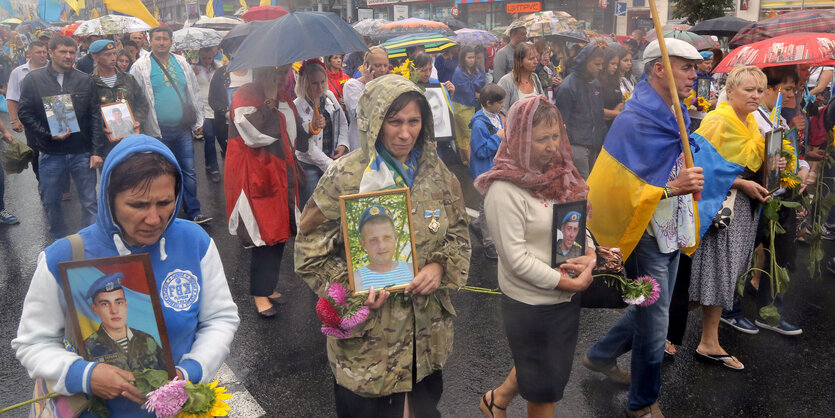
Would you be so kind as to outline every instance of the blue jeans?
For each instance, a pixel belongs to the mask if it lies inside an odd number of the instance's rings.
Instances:
[[[5,210],[4,196],[5,192],[5,188],[4,181],[5,183],[4,175],[5,177],[4,170],[2,163],[2,159],[0,159],[0,211]]]
[[[192,140],[192,134],[189,130],[185,130],[178,128],[160,127],[163,142],[173,153],[183,174],[183,187],[184,193],[183,198],[184,210],[188,218],[192,219],[201,214],[200,205],[197,196],[197,188],[194,164],[194,152]]]
[[[319,180],[323,176],[323,171],[318,166],[302,162],[301,162],[305,175],[305,183],[299,194],[300,204],[300,208],[304,208],[307,202],[312,195],[317,185]]]
[[[680,254],[679,250],[668,254],[660,253],[655,238],[645,233],[625,264],[627,275],[634,278],[643,275],[649,275],[656,279],[660,286],[660,297],[655,303],[647,307],[630,306],[619,321],[588,353],[589,359],[595,363],[605,365],[614,363],[618,357],[631,350],[632,354],[631,367],[632,381],[628,397],[628,409],[637,410],[650,405],[657,401],[661,385],[661,369],[664,353],[664,344],[668,328],[670,303],[675,283]]]
[[[47,219],[50,233],[55,240],[61,238],[71,233],[67,229],[61,204],[62,195],[67,187],[70,176],[76,185],[80,203],[82,208],[82,228],[95,223],[97,212],[97,205],[96,190],[97,176],[96,169],[90,168],[90,153],[61,155],[40,153],[39,160],[40,179],[39,184],[39,192]]]
[[[215,173],[219,172],[219,167],[215,141],[216,139],[214,129],[214,123],[212,119],[204,119],[203,127],[204,147],[205,166],[207,171],[211,173]]]

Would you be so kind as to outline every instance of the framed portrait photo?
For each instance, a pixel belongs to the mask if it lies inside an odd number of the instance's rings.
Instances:
[[[434,132],[436,141],[451,141],[455,139],[454,128],[454,120],[452,110],[452,106],[447,97],[447,93],[442,85],[437,83],[431,83],[426,86],[424,94],[428,101],[432,112],[434,123]]]
[[[85,360],[106,363],[131,372],[147,369],[165,370],[171,380],[176,376],[175,367],[149,256],[145,254],[132,255],[63,262],[58,264],[67,306],[68,317],[66,331],[67,341]]]
[[[52,136],[58,136],[68,133],[73,133],[80,132],[80,129],[70,94],[55,95],[42,97],[42,101],[47,119],[47,122]]]
[[[414,256],[416,252],[414,240],[409,189],[403,188],[359,194],[340,196],[340,203],[342,224],[350,286],[353,295],[367,293],[372,287],[376,290],[385,289],[390,291],[404,289],[414,278],[417,268],[417,263]]]
[[[711,88],[711,79],[707,78],[698,78],[697,81],[697,96],[707,99],[711,98],[710,92]]]
[[[553,205],[552,250],[552,267],[556,267],[562,264],[567,260],[584,255],[586,251],[586,220],[587,200],[568,202]]]
[[[763,186],[771,193],[780,188],[780,177],[779,160],[781,156],[782,147],[783,129],[777,129],[770,132],[765,135],[765,160],[763,174]]]
[[[111,142],[119,140],[129,135],[139,133],[134,125],[134,119],[128,102],[117,102],[101,106],[102,115],[107,129],[111,131],[109,138]]]

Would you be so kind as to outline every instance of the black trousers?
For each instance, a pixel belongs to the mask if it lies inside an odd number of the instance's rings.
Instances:
[[[278,280],[282,257],[285,243],[279,243],[274,245],[257,247],[252,248],[250,272],[250,292],[252,296],[259,296],[266,297],[271,295],[276,287]]]
[[[669,311],[669,322],[667,336],[667,340],[676,345],[681,345],[686,330],[689,308],[689,289],[692,261],[690,257],[682,254],[680,258],[676,281],[671,300]]]
[[[348,389],[337,384],[334,379],[334,391],[337,416],[341,418],[402,418],[404,414],[404,408],[406,393],[398,393],[382,397],[372,398],[365,398],[354,393]],[[443,391],[443,384],[442,371],[438,370],[418,382],[413,382],[412,391],[408,392],[409,406],[417,418],[440,418],[442,414],[436,409]]]

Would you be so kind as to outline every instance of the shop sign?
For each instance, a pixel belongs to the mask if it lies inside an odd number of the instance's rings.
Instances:
[[[489,4],[487,3],[471,3],[473,4],[468,4],[468,11],[473,12],[488,12],[490,8]]]
[[[539,2],[526,2],[524,3],[510,3],[506,5],[506,10],[508,14],[525,13],[533,13],[538,12],[542,10],[542,4]]]

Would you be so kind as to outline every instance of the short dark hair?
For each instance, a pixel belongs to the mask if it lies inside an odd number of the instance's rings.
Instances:
[[[798,81],[798,77],[795,66],[777,66],[775,67],[767,67],[762,70],[766,76],[767,80],[767,87],[774,88],[786,81],[790,80],[796,83]]]
[[[151,183],[158,178],[167,175],[173,175],[175,179],[175,195],[179,193],[181,182],[181,175],[176,165],[163,155],[157,152],[137,152],[130,155],[120,162],[112,169],[107,186],[107,197],[112,211],[116,195],[122,192],[138,188],[144,192],[150,189]]]
[[[423,53],[418,53],[414,58],[414,64],[416,69],[419,69],[432,62],[432,58],[429,54]]]
[[[505,99],[506,95],[505,90],[501,87],[494,83],[489,83],[482,88],[479,93],[479,101],[482,106],[486,106],[491,103],[495,103]]]
[[[136,43],[128,38],[123,38],[121,42],[122,44],[122,48],[124,49],[128,47],[129,46],[131,46],[138,49],[139,47]]]
[[[168,34],[169,38],[173,38],[173,32],[171,28],[167,26],[156,26],[149,31],[149,39],[153,39],[154,34],[158,32],[163,32]]]
[[[60,46],[65,46],[72,47],[77,49],[77,44],[75,40],[68,36],[59,34],[57,34],[51,38],[48,45],[48,49],[52,51],[53,50]]]
[[[47,48],[47,44],[43,43],[45,42],[37,41],[31,41],[27,49],[27,53],[32,51],[34,49],[32,48],[38,47]]]

